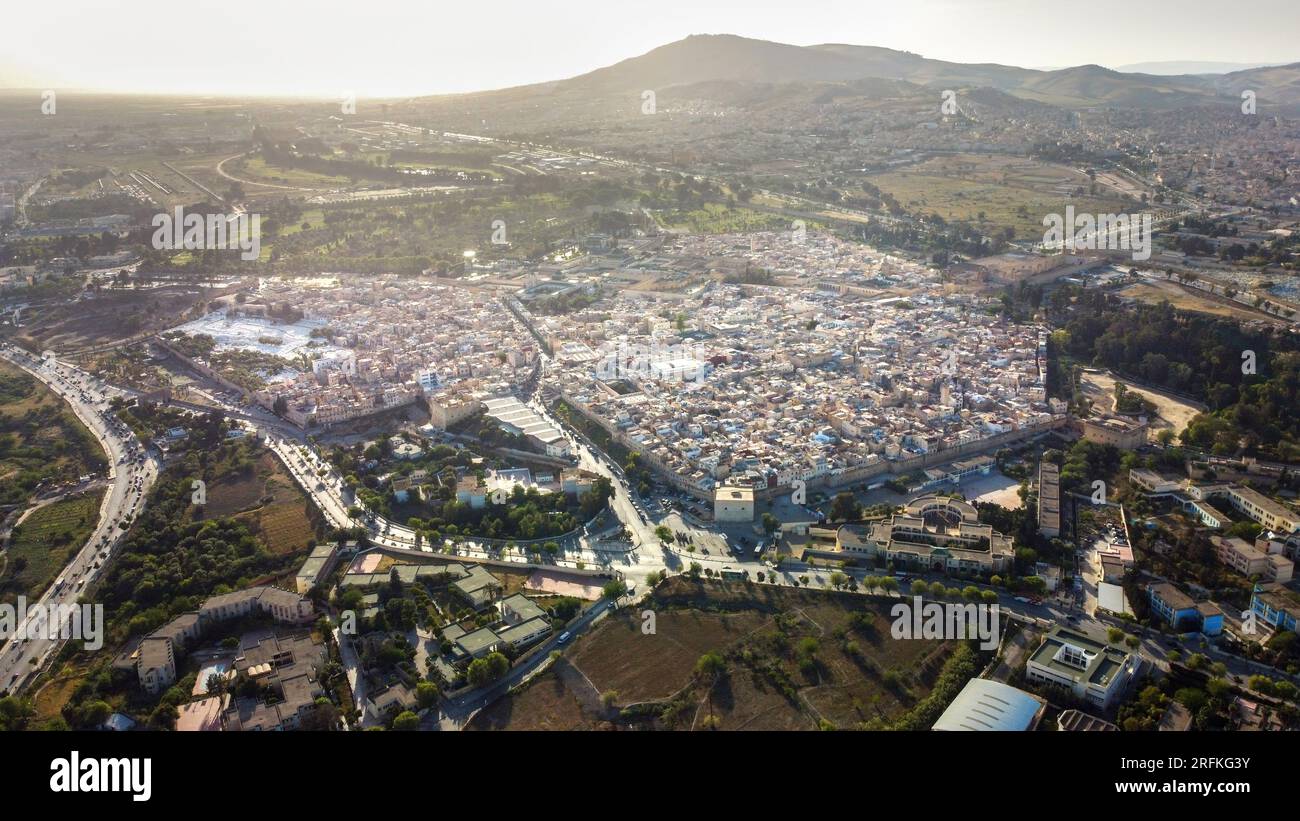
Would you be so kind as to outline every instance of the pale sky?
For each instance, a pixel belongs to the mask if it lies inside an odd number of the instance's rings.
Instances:
[[[123,4],[94,0],[4,0],[5,43],[0,51],[0,87],[87,88],[103,90],[337,96],[348,91],[362,97],[447,93],[499,88],[578,75],[695,33],[728,33],[801,45],[831,42],[884,46],[958,62],[995,62],[1030,67],[1096,64],[1110,66],[1169,60],[1281,63],[1300,61],[1300,0],[1241,0],[1228,4],[1206,0],[817,0],[660,0],[634,3],[627,0],[279,0],[133,0]]]

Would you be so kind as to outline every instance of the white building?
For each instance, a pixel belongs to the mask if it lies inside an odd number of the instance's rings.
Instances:
[[[1026,663],[1026,680],[1042,684],[1054,684],[1065,688],[1077,697],[1103,708],[1108,707],[1127,687],[1136,674],[1140,662],[1136,655],[1125,650],[1096,640],[1083,633],[1061,626],[1055,626]]]

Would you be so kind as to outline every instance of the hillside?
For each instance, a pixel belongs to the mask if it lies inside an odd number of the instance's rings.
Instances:
[[[993,88],[1026,100],[1072,108],[1098,106],[1160,108],[1234,103],[1243,87],[1255,90],[1260,100],[1273,105],[1300,106],[1300,64],[1249,69],[1220,75],[1126,73],[1090,64],[1046,72],[997,64],[964,64],[931,59],[912,53],[880,47],[839,44],[799,46],[728,35],[694,35],[589,73],[559,81],[458,97],[421,98],[428,102],[457,99],[469,104],[534,101],[541,95],[558,99],[627,97],[649,89],[661,93],[668,89],[705,84],[805,84],[850,83],[866,79],[892,80],[931,88]]]

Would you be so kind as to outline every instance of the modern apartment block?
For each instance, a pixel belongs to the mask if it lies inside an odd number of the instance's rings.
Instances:
[[[1146,491],[1149,497],[1171,500],[1185,512],[1198,518],[1204,526],[1216,529],[1228,526],[1233,518],[1222,511],[1229,508],[1261,525],[1268,536],[1268,541],[1279,546],[1276,550],[1269,548],[1268,553],[1288,552],[1294,560],[1300,548],[1300,512],[1289,505],[1268,497],[1253,489],[1242,485],[1226,483],[1197,483],[1190,479],[1179,481],[1166,478],[1147,470],[1131,470],[1129,476],[1131,482]]]
[[[1219,561],[1245,576],[1286,583],[1293,577],[1294,565],[1292,561],[1280,555],[1272,554],[1242,539],[1235,537],[1214,537],[1213,541]]]

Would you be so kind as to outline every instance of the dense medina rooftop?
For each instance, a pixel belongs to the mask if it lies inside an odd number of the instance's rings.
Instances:
[[[787,284],[780,286],[728,284],[708,277],[678,292],[629,288],[610,292],[590,306],[568,314],[527,318],[555,354],[545,379],[575,406],[660,467],[705,491],[723,479],[810,478],[885,459],[899,459],[1041,424],[1053,418],[1043,385],[1044,328],[1003,322],[995,303],[958,291],[933,271],[827,235],[764,232],[674,239],[664,260],[699,272],[730,268],[772,270]],[[227,306],[234,320],[205,319],[233,330],[221,338],[223,346],[237,345],[236,328],[265,328],[244,318],[264,305],[291,305],[300,310],[312,337],[293,351],[296,362],[257,397],[269,406],[283,396],[291,420],[328,425],[428,396],[437,416],[448,420],[494,396],[504,396],[533,373],[537,342],[507,308],[505,291],[414,280],[342,278],[336,287],[302,287],[291,281],[268,281],[253,301]]]
[[[1047,422],[1065,409],[1048,406],[1043,383],[1045,328],[1004,323],[988,303],[951,291],[936,275],[916,265],[907,271],[863,246],[832,242],[772,243],[769,235],[702,237],[682,241],[698,251],[780,257],[786,270],[821,272],[808,287],[783,288],[713,283],[663,302],[626,292],[575,314],[537,321],[555,351],[559,367],[546,377],[573,405],[657,464],[706,490],[721,480],[812,477],[881,459],[896,459]],[[892,291],[869,291],[865,283],[905,272],[910,285],[903,297]],[[830,276],[846,287],[825,289]]]

